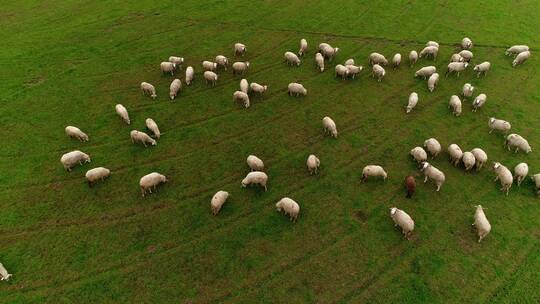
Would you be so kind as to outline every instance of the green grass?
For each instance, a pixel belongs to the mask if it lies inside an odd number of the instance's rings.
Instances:
[[[529,179],[520,188],[513,186],[508,197],[500,192],[489,168],[471,174],[450,165],[445,153],[432,163],[444,171],[448,180],[438,194],[433,184],[419,184],[415,198],[407,201],[402,181],[407,174],[419,174],[407,151],[430,137],[437,137],[444,147],[455,142],[465,150],[482,147],[492,161],[499,161],[512,169],[518,162],[528,162],[532,173],[540,172],[539,88],[540,6],[539,1],[457,1],[436,3],[425,1],[384,1],[361,4],[357,1],[307,3],[303,1],[191,1],[164,3],[160,1],[18,1],[4,3],[0,18],[0,82],[0,114],[2,118],[0,160],[0,260],[14,276],[11,281],[0,283],[0,303],[140,302],[165,303],[303,303],[444,303],[539,303],[540,263],[539,201]],[[376,50],[390,58],[397,51],[405,58],[411,49],[420,50],[427,40],[437,40],[443,45],[435,64],[441,72],[464,35],[474,40],[474,62],[492,61],[492,72],[478,80],[470,69],[459,77],[442,77],[436,91],[429,94],[425,81],[413,78],[414,70],[434,62],[422,59],[413,69],[404,64],[396,71],[389,69],[383,83],[368,77],[367,55]],[[245,42],[251,64],[246,79],[270,85],[265,98],[253,98],[249,110],[231,102],[240,78],[223,72],[215,89],[203,84],[199,63],[220,53],[230,56],[235,41]],[[184,90],[174,104],[167,99],[171,77],[159,74],[159,63],[172,55],[183,56],[198,71],[194,84]],[[528,139],[534,152],[514,154],[503,149],[503,135],[488,133],[487,121],[492,115],[512,122],[513,131]],[[489,99],[482,110],[472,114],[470,103],[464,103],[462,117],[454,118],[447,108],[450,95],[459,93],[464,82],[470,82]],[[264,159],[270,179],[268,192],[239,188],[246,171],[245,157],[252,153]],[[153,117],[164,134],[156,147],[145,149],[130,143],[129,130],[143,128],[146,117]],[[416,220],[415,240],[405,241],[388,216],[391,205],[406,210]],[[325,73],[316,72],[313,61],[314,47],[323,40],[341,48]],[[148,198],[140,198],[138,178],[154,170],[167,175],[171,181]],[[494,229],[480,245],[471,226],[474,211],[471,204],[483,204]],[[333,66],[352,56],[366,68],[358,80],[342,81],[333,78]],[[90,154],[93,162],[66,173],[59,162],[60,155],[77,148]],[[275,211],[274,203],[287,195],[301,204],[301,215],[295,225]],[[514,70],[503,49],[514,44],[527,44],[534,49],[528,62]],[[296,69],[281,62],[284,51],[297,51],[300,38],[307,38],[310,48],[304,63]],[[385,166],[390,180],[359,183],[362,166],[374,163]],[[112,169],[112,178],[90,189],[84,182],[84,172],[97,165]],[[232,195],[218,217],[211,216],[209,201],[217,190],[228,190]],[[335,119],[341,136],[336,140],[323,136],[321,118],[328,115]],[[91,137],[87,144],[68,139],[62,131],[67,124],[78,126]],[[285,92],[288,82],[300,80],[310,92],[306,98],[289,98]],[[304,161],[312,152],[322,160],[320,176],[308,176]],[[140,94],[140,81],[154,83],[159,93],[156,102]],[[123,103],[130,112],[132,126],[125,126],[114,112],[114,104]],[[410,92],[417,91],[421,101],[410,115],[403,111]]]

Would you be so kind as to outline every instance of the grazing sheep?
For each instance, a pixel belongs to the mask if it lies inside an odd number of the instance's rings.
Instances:
[[[276,208],[278,212],[283,212],[287,215],[289,216],[291,221],[296,222],[300,209],[299,204],[297,203],[293,200],[287,197],[285,197],[276,203]]]
[[[383,168],[381,166],[377,165],[368,165],[363,168],[361,182],[365,181],[368,177],[382,177],[385,181],[387,178],[387,174]]]
[[[363,67],[361,66],[349,65],[345,65],[348,71],[348,75],[352,77],[354,79],[363,69]]]
[[[185,81],[188,86],[191,85],[192,82],[194,78],[194,71],[193,67],[189,66],[186,68],[185,75]]]
[[[471,150],[471,152],[475,158],[475,163],[476,169],[478,172],[487,161],[488,159],[486,152],[479,148],[475,148]]]
[[[514,167],[514,176],[516,180],[518,186],[520,186],[521,183],[526,177],[528,175],[529,169],[528,165],[525,163],[520,163]]]
[[[520,150],[525,151],[523,152],[528,153],[532,151],[532,149],[526,139],[519,135],[514,133],[507,136],[505,141],[505,145],[508,149],[510,152],[511,148],[515,148],[515,153],[516,153]]]
[[[469,62],[473,57],[473,53],[471,51],[467,50],[463,50],[458,53],[461,56],[465,62]]]
[[[537,192],[537,196],[540,197],[540,173],[538,174],[534,174],[536,175],[531,176],[531,178],[535,184],[535,185]]]
[[[513,182],[513,177],[511,171],[506,167],[500,163],[498,162],[494,162],[493,168],[496,174],[496,177],[494,181],[500,180],[501,186],[501,191],[506,191],[506,195],[508,195],[509,190]]]
[[[409,54],[409,60],[410,66],[412,66],[417,62],[418,58],[418,53],[414,50],[412,50]]]
[[[434,138],[430,138],[424,141],[424,146],[427,150],[432,156],[432,160],[433,159],[440,153],[441,149],[441,144]]]
[[[415,72],[415,77],[422,76],[420,77],[424,77],[424,79],[426,79],[436,72],[436,67],[434,66],[425,66],[427,67],[422,67],[422,68]]]
[[[345,66],[350,65],[355,65],[355,63],[354,59],[350,58],[351,59],[347,59],[344,63]]]
[[[156,123],[153,119],[149,118],[148,117],[145,121],[146,126],[154,135],[157,139],[159,139],[161,134],[157,124]]]
[[[439,43],[435,41],[428,41],[426,44],[426,46],[430,46],[439,48]]]
[[[338,134],[337,128],[335,122],[329,117],[327,116],[322,119],[323,130],[325,134],[328,133],[335,138],[337,138]]]
[[[460,147],[456,144],[452,144],[448,147],[448,151],[450,158],[450,162],[455,166],[457,166],[462,158],[463,154],[463,153]]]
[[[382,65],[386,65],[388,64],[388,60],[385,57],[385,56],[379,53],[375,52],[374,52],[369,55],[369,63],[373,65],[376,64]]]
[[[486,75],[488,71],[489,71],[491,66],[490,62],[486,61],[482,63],[475,66],[473,70],[477,72],[477,78],[479,78],[482,73],[485,75]]]
[[[83,162],[87,163],[86,162],[90,163],[91,161],[90,157],[89,155],[78,150],[76,150],[63,154],[60,160],[63,166],[66,171],[71,171],[71,168],[78,164],[82,166]]]
[[[419,57],[419,58],[423,58],[425,55],[426,59],[427,57],[431,57],[434,59],[436,59],[438,52],[439,48],[435,46],[427,46],[420,52]]]
[[[340,64],[337,64],[335,68],[335,75],[336,77],[340,76],[342,79],[346,79],[349,74],[349,70],[344,66]]]
[[[472,104],[473,108],[472,111],[475,112],[481,107],[483,106],[486,101],[487,97],[486,94],[479,94],[474,100]]]
[[[214,72],[210,71],[205,71],[203,74],[203,76],[207,84],[210,82],[213,85],[211,86],[215,86],[216,83],[218,79],[218,75]]]
[[[228,58],[222,55],[217,55],[215,58],[215,62],[216,62],[218,67],[222,67],[225,70],[227,70],[228,62],[229,64]]]
[[[339,50],[339,48],[335,48],[330,45],[326,43],[321,43],[319,46],[319,50],[322,55],[330,61],[332,61],[333,57],[336,55]]]
[[[260,95],[262,95],[267,90],[268,86],[266,85],[261,85],[257,83],[251,83],[250,85],[250,89],[251,91],[259,94]]]
[[[258,171],[255,171],[248,173],[241,183],[242,187],[246,187],[248,185],[253,184],[257,184],[263,187],[264,187],[265,191],[267,191],[267,183],[268,177],[265,172]]]
[[[396,53],[393,57],[392,62],[394,69],[398,67],[399,67],[399,66],[401,62],[401,55],[400,53]]]
[[[465,83],[463,87],[463,91],[462,94],[464,98],[465,101],[467,97],[471,97],[473,93],[474,89],[474,87],[469,83]]]
[[[445,77],[447,77],[449,73],[451,73],[456,72],[458,77],[459,77],[460,73],[466,69],[468,65],[468,62],[452,62],[448,64],[447,70],[445,74]]]
[[[406,113],[410,113],[415,106],[416,108],[416,106],[418,102],[418,95],[416,92],[412,92],[409,97],[408,101],[408,105],[406,107]]]
[[[422,170],[425,176],[424,183],[426,183],[428,179],[428,178],[434,181],[437,187],[436,191],[439,191],[441,187],[445,181],[445,177],[444,173],[432,165],[427,162],[422,162],[421,172]]]
[[[174,72],[176,69],[176,64],[171,62],[161,62],[160,66],[162,73],[167,74],[165,73],[170,73],[172,77],[173,74],[174,76]]]
[[[284,55],[284,61],[287,62],[288,65],[295,65],[299,66],[301,62],[297,55],[289,51],[286,51]]]
[[[141,191],[142,197],[146,197],[145,196],[147,192],[152,193],[153,193],[152,190],[156,191],[156,189],[159,184],[168,182],[166,176],[156,172],[152,172],[152,173],[146,175],[141,178],[139,183]]]
[[[462,49],[467,50],[472,48],[473,46],[472,40],[470,38],[466,37],[462,39],[461,45]]]
[[[493,118],[495,117],[491,117],[488,122],[488,126],[490,127],[490,132],[488,133],[492,133],[494,129],[495,130],[503,132],[506,134],[511,128],[511,124],[508,122],[504,120]]]
[[[248,69],[250,64],[249,61],[245,61],[247,62],[237,62],[233,63],[232,67],[233,71],[233,74],[242,74]]]
[[[427,154],[425,150],[421,147],[417,146],[410,151],[410,154],[414,159],[417,163],[421,163],[427,161]]]
[[[244,103],[244,107],[247,108],[250,106],[250,102],[248,94],[245,93],[241,91],[235,91],[233,94],[233,100],[234,102],[238,101],[242,101]]]
[[[438,73],[434,73],[429,77],[428,82],[428,90],[431,92],[433,92],[438,82],[439,78],[439,74]]]
[[[381,79],[385,76],[385,69],[381,66],[378,64],[374,64],[372,68],[372,76],[377,78],[380,83]]]
[[[307,40],[305,39],[301,39],[300,42],[300,48],[298,52],[299,56],[304,56],[306,54],[308,47]]]
[[[218,64],[215,62],[207,61],[203,61],[202,63],[203,71],[213,71],[217,70],[217,68]]]
[[[248,166],[250,167],[251,171],[264,171],[264,164],[262,160],[256,156],[254,155],[249,155],[246,160]]]
[[[147,143],[152,144],[150,145],[154,146],[157,144],[156,140],[152,139],[149,135],[143,132],[135,130],[132,130],[130,133],[130,138],[131,136],[132,143],[141,143],[145,146],[143,147],[147,147]]]
[[[530,56],[530,51],[526,51],[518,54],[512,63],[512,66],[515,67],[525,62]]]
[[[0,263],[0,281],[8,281],[12,275],[13,274],[9,274],[5,267],[4,267],[2,263]]]
[[[229,197],[229,193],[225,191],[219,191],[212,197],[211,202],[211,210],[213,215],[216,216],[219,212],[223,205]]]
[[[391,207],[393,208],[390,208],[390,215],[395,224],[395,226],[399,226],[402,230],[402,232],[406,239],[407,239],[411,236],[414,229],[414,222],[410,216],[405,212],[395,207]]]
[[[407,190],[406,198],[412,198],[413,194],[415,193],[416,187],[416,182],[414,176],[410,175],[405,178],[406,191]]]
[[[245,45],[241,43],[235,43],[234,48],[235,55],[237,56],[239,55],[244,56],[247,50]]]
[[[184,58],[182,57],[170,56],[168,60],[170,62],[175,64],[176,66],[176,68],[180,68],[184,61]]]
[[[506,50],[505,55],[516,55],[523,52],[529,51],[529,47],[526,45],[514,45]]]
[[[182,88],[182,84],[180,79],[175,79],[171,82],[170,87],[170,99],[173,100],[175,99],[178,93]]]
[[[471,169],[475,166],[476,160],[474,154],[471,152],[465,151],[462,156],[462,161],[464,165],[466,171],[468,171]]]
[[[247,94],[249,90],[249,85],[247,79],[242,79],[240,82],[239,87],[240,85],[240,91],[241,91]]]
[[[303,85],[299,83],[290,83],[288,86],[288,94],[291,96],[295,95],[296,96],[302,95],[306,96],[307,94],[307,89],[305,89]]]
[[[453,112],[454,115],[459,117],[462,112],[462,105],[461,101],[457,95],[452,95],[450,99],[448,108],[452,108]]]
[[[68,137],[73,138],[79,139],[81,141],[87,141],[89,140],[88,135],[83,132],[78,128],[73,126],[68,126],[65,128],[65,132]]]
[[[320,166],[320,160],[314,155],[312,154],[308,156],[306,163],[308,170],[312,176],[312,174],[316,174],[318,173],[318,169]]]
[[[155,87],[151,84],[146,82],[142,82],[140,85],[143,95],[148,95],[153,99],[155,99],[157,97]]]
[[[106,178],[110,176],[110,170],[106,168],[102,167],[97,167],[92,169],[91,169],[86,172],[85,176],[90,187],[96,182],[100,180],[102,181]]]
[[[116,113],[120,116],[125,123],[129,125],[130,123],[130,119],[127,110],[123,105],[119,104],[118,103],[115,107],[115,109]]]
[[[462,56],[456,53],[454,53],[451,57],[450,63],[451,62],[462,62],[464,61],[463,57],[460,57]]]
[[[318,53],[315,54],[315,62],[317,66],[320,70],[320,72],[323,72],[324,70],[324,58],[322,54],[318,52]]]
[[[477,205],[474,217],[474,222],[472,225],[476,227],[479,239],[478,238],[478,243],[480,243],[489,233],[491,229],[491,226],[487,218],[481,205]]]

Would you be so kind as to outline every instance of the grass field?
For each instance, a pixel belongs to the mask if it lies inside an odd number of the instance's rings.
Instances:
[[[0,160],[0,261],[14,275],[9,282],[0,282],[0,303],[217,303],[540,303],[540,201],[529,178],[519,189],[515,184],[506,198],[489,167],[475,174],[451,166],[445,152],[432,163],[446,173],[446,182],[438,194],[432,183],[422,184],[419,172],[407,152],[430,137],[436,137],[445,148],[455,142],[467,151],[478,146],[488,152],[489,162],[499,161],[511,169],[519,162],[528,162],[531,173],[540,173],[540,81],[537,52],[540,47],[540,1],[347,1],[311,3],[304,1],[115,1],[18,1],[4,2],[0,14],[0,82],[0,114],[2,118]],[[412,69],[406,63],[396,71],[389,69],[381,84],[368,76],[367,55],[375,50],[388,56],[421,49],[428,39],[441,42],[441,50],[435,64],[443,74],[449,58],[465,35],[475,41],[473,63],[490,60],[493,71],[478,80],[470,69],[459,77],[442,77],[435,92],[429,94],[425,81],[413,78],[414,70],[434,62],[423,59]],[[253,98],[249,110],[231,101],[241,77],[222,72],[215,88],[204,85],[199,63],[221,54],[232,57],[232,45],[239,40],[249,46],[245,60],[252,62],[246,79],[270,85],[264,98]],[[172,55],[183,56],[196,70],[196,80],[172,104],[167,96],[171,77],[159,75],[159,63]],[[488,134],[487,120],[493,116],[511,121],[513,130],[528,139],[534,151],[530,154],[506,152],[502,134]],[[453,117],[447,107],[449,96],[460,92],[464,82],[470,82],[489,99],[481,110],[472,114],[470,102],[464,103],[462,117]],[[240,182],[248,170],[244,159],[251,153],[264,159],[270,179],[268,193],[255,188],[240,189]],[[153,117],[164,134],[155,148],[130,144],[129,130],[143,128],[146,117]],[[416,221],[415,237],[408,242],[393,225],[387,209],[394,205],[408,212]],[[145,199],[140,197],[138,178],[154,170],[169,176],[170,182]],[[366,67],[359,80],[341,81],[333,77],[333,65],[352,57]],[[326,72],[318,73],[313,64],[314,48],[322,41],[341,48]],[[474,210],[470,205],[482,203],[494,229],[480,245],[472,226]],[[58,158],[74,148],[91,154],[92,162],[65,173]],[[532,49],[532,58],[515,70],[503,51],[512,44],[528,44]],[[284,51],[297,51],[300,38],[306,38],[311,48],[302,66],[292,68],[281,62]],[[275,203],[286,195],[298,201],[302,209],[297,224],[275,211]],[[373,162],[387,168],[389,180],[359,183],[362,167]],[[96,165],[112,169],[112,178],[89,189],[83,174]],[[218,217],[211,216],[209,200],[218,189],[232,193]],[[335,119],[340,133],[338,140],[323,136],[320,119],[328,115]],[[63,128],[71,123],[91,136],[85,144],[66,138]],[[306,98],[287,97],[286,85],[298,79],[310,91]],[[405,199],[404,176],[417,173],[418,191],[412,200]],[[306,157],[313,153],[321,159],[321,174],[310,177],[305,167]],[[140,94],[140,81],[154,83],[159,93],[156,102]],[[114,112],[114,104],[123,103],[130,112],[132,126],[124,125]],[[421,101],[410,115],[403,110],[410,92],[417,91]]]

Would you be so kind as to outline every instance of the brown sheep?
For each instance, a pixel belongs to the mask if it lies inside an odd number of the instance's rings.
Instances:
[[[412,198],[412,196],[415,192],[416,186],[416,184],[414,176],[410,175],[405,178],[405,181],[407,192],[406,198]]]

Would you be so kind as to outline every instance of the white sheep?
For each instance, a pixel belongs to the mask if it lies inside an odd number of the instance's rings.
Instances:
[[[472,111],[475,112],[481,107],[485,104],[487,97],[487,95],[485,94],[479,94],[474,100],[472,104],[473,108]]]
[[[387,172],[381,166],[377,165],[368,165],[363,168],[361,182],[365,181],[368,177],[383,177],[383,180],[386,180],[388,176],[387,177]]]
[[[241,79],[239,86],[240,87],[240,91],[241,91],[247,94],[249,91],[249,84],[247,80],[248,79]]]
[[[306,53],[308,48],[308,44],[306,39],[301,39],[300,42],[300,48],[298,52],[299,56],[304,56]]]
[[[338,76],[342,78],[343,79],[347,78],[347,77],[349,74],[349,70],[344,66],[340,64],[337,64],[335,68],[335,76],[338,77]]]
[[[320,70],[320,72],[323,72],[324,70],[324,58],[322,54],[318,52],[315,55],[315,62],[317,66]]]
[[[110,170],[104,167],[97,167],[92,169],[91,169],[86,172],[85,177],[87,181],[89,186],[91,186],[96,182],[100,180],[103,181],[105,178],[109,177],[111,173]]]
[[[222,67],[225,70],[227,70],[228,62],[229,64],[228,58],[222,55],[217,55],[215,58],[215,62],[217,63],[218,67]]]
[[[526,45],[514,45],[506,50],[505,54],[508,55],[516,55],[523,52],[529,51],[529,47]]]
[[[528,153],[532,151],[531,147],[526,139],[519,135],[514,133],[507,136],[505,141],[505,145],[508,149],[510,152],[511,148],[515,148],[515,153],[516,153],[520,150],[525,151],[523,152]]]
[[[214,72],[210,71],[205,71],[203,74],[203,76],[207,84],[210,82],[213,85],[211,86],[215,86],[216,83],[218,79],[218,75]]]
[[[436,191],[439,191],[445,181],[445,177],[444,173],[432,165],[427,162],[423,162],[422,165],[421,170],[424,174],[425,176],[424,183],[426,183],[428,179],[428,178],[434,181],[437,187]]]
[[[374,52],[369,55],[369,63],[373,65],[376,64],[382,65],[386,65],[388,64],[388,60],[385,57],[385,56],[379,53],[375,52]]]
[[[250,105],[249,95],[241,91],[235,91],[233,94],[233,100],[234,102],[238,101],[242,101],[244,105],[245,108],[248,108]]]
[[[458,77],[459,77],[460,73],[466,69],[468,65],[468,62],[452,62],[448,64],[446,74],[445,72],[445,77],[446,77],[451,73],[456,72]]]
[[[512,66],[515,67],[523,63],[530,57],[530,51],[526,51],[518,54],[514,60],[513,59]]]
[[[213,71],[217,70],[217,68],[218,64],[215,62],[207,61],[203,61],[202,63],[203,71]]]
[[[147,118],[145,121],[146,126],[154,135],[157,139],[159,139],[161,134],[157,124],[152,118]]]
[[[500,163],[498,162],[494,162],[493,168],[496,174],[496,177],[494,181],[500,180],[501,186],[501,191],[506,191],[506,195],[508,195],[509,190],[513,182],[513,177],[511,171],[506,167]]]
[[[278,212],[283,212],[287,215],[289,215],[291,221],[296,222],[298,216],[300,211],[300,207],[298,203],[291,199],[287,197],[285,197],[276,203],[276,208]]]
[[[420,52],[419,57],[420,58],[421,58],[425,56],[427,59],[427,57],[431,57],[434,59],[436,59],[438,52],[439,48],[436,46],[427,46]]]
[[[184,58],[182,57],[170,56],[168,60],[170,62],[174,63],[176,66],[176,68],[180,68],[184,61]]]
[[[335,138],[337,138],[338,134],[337,128],[335,122],[329,117],[327,116],[322,119],[323,130],[325,134],[328,133]]]
[[[174,72],[176,69],[176,64],[171,62],[161,62],[160,66],[162,73],[167,74],[165,73],[170,73],[172,77],[173,74],[174,76]]]
[[[473,57],[473,53],[471,51],[467,50],[463,50],[458,53],[461,56],[465,62],[469,62]]]
[[[166,176],[156,172],[152,172],[152,173],[146,175],[141,178],[139,183],[141,191],[142,197],[146,197],[145,196],[147,192],[152,193],[153,193],[152,190],[156,190],[157,186],[162,183],[167,183],[168,181],[166,177]]]
[[[237,56],[239,55],[244,56],[245,52],[246,54],[247,49],[245,45],[241,43],[235,43],[234,48],[235,55]]]
[[[418,146],[412,149],[411,148],[410,154],[417,163],[421,163],[427,161],[427,154],[425,150],[421,147]]]
[[[474,87],[469,83],[465,83],[463,87],[462,95],[463,95],[465,101],[467,97],[471,97],[473,93],[474,89]]]
[[[225,203],[229,196],[229,193],[225,191],[219,191],[212,197],[211,202],[211,210],[213,215],[217,215],[222,207],[224,203]]]
[[[479,148],[475,148],[471,150],[471,152],[475,158],[475,163],[476,169],[477,171],[481,169],[483,165],[487,162],[488,158],[488,157],[485,151]]]
[[[254,171],[248,173],[241,183],[242,187],[245,187],[251,184],[257,184],[263,187],[264,187],[265,191],[267,191],[267,185],[268,177],[265,172],[258,171]]]
[[[427,150],[432,156],[432,159],[436,157],[441,151],[441,144],[434,138],[430,138],[424,141],[424,146]]]
[[[262,160],[256,156],[254,155],[249,155],[246,160],[247,165],[250,167],[251,171],[264,171],[264,164]]]
[[[438,73],[434,73],[429,77],[428,81],[427,86],[428,84],[428,90],[431,92],[433,92],[438,82],[439,78],[439,74]]]
[[[430,46],[439,48],[439,43],[435,41],[428,41],[426,44],[426,46]]]
[[[397,53],[393,56],[392,61],[393,67],[395,68],[399,67],[399,66],[401,62],[401,54],[399,53]]]
[[[409,60],[410,66],[412,66],[417,62],[418,58],[418,54],[415,50],[411,50],[413,51],[410,51],[409,56]]]
[[[308,156],[306,163],[306,165],[310,174],[316,174],[318,173],[318,169],[320,166],[320,160],[314,155],[312,154]]]
[[[79,139],[81,141],[87,141],[89,140],[88,135],[83,132],[78,128],[73,126],[68,126],[65,128],[65,132],[68,137],[73,138]]]
[[[422,68],[415,72],[415,77],[421,76],[422,77],[426,80],[428,76],[429,77],[434,73],[436,72],[436,67],[434,66],[425,66],[427,67],[422,67]]]
[[[252,83],[251,82],[250,87],[251,92],[254,92],[260,94],[258,95],[262,95],[267,90],[268,86],[266,85],[261,85],[257,83]]]
[[[476,160],[474,154],[471,152],[467,151],[463,153],[462,157],[462,161],[464,165],[466,171],[468,171],[472,169],[475,165],[476,164]]]
[[[148,95],[153,99],[155,99],[157,97],[155,87],[151,84],[146,82],[142,82],[140,85],[140,87],[143,93],[143,95]]]
[[[249,61],[245,61],[247,62],[237,62],[233,63],[232,67],[233,71],[233,74],[242,74],[248,69],[250,64]]]
[[[454,53],[451,57],[450,63],[451,62],[462,62],[464,61],[463,57],[460,57],[462,56],[456,53]]]
[[[490,132],[488,133],[492,133],[494,129],[495,130],[506,133],[511,130],[511,124],[507,121],[500,119],[494,118],[496,117],[491,117],[488,122],[488,125],[490,129]]]
[[[380,82],[385,75],[385,69],[381,66],[378,64],[374,64],[372,68],[372,75],[373,77],[377,77],[378,81]]]
[[[295,95],[296,96],[302,95],[306,96],[307,94],[307,89],[305,89],[303,85],[299,83],[290,83],[288,86],[288,94],[291,96]]]
[[[474,222],[472,225],[476,227],[478,236],[479,237],[478,242],[479,243],[489,234],[491,230],[491,226],[487,218],[481,205],[477,205],[474,217]]]
[[[520,186],[521,183],[526,177],[528,175],[529,169],[528,165],[525,163],[520,163],[514,167],[514,176],[516,180],[518,186]]]
[[[537,196],[540,197],[540,173],[538,174],[534,174],[536,175],[531,176],[532,181],[535,183],[536,191],[537,189]]]
[[[460,147],[456,144],[450,144],[448,148],[448,153],[450,157],[450,162],[455,166],[457,166],[462,158],[463,154],[463,153]]]
[[[129,125],[130,124],[130,120],[127,109],[122,105],[121,104],[117,104],[115,107],[115,112],[116,110],[117,115],[119,115],[125,123]]]
[[[194,78],[194,71],[193,67],[189,66],[186,68],[185,75],[185,81],[188,86],[191,85],[192,82]]]
[[[457,95],[452,95],[450,99],[448,108],[452,108],[454,116],[460,116],[462,112],[462,103],[461,101]]]
[[[135,130],[130,131],[130,135],[132,143],[141,143],[146,147],[147,147],[147,143],[153,146],[157,144],[156,140],[152,139],[149,135],[144,132],[139,131]]]
[[[78,164],[81,165],[85,162],[90,163],[91,159],[89,155],[78,150],[76,150],[63,154],[60,160],[63,166],[66,171],[71,171],[71,168]]]
[[[175,79],[171,82],[170,87],[170,99],[173,100],[175,99],[178,94],[178,93],[182,88],[182,84],[180,79]]]
[[[350,65],[355,65],[355,60],[352,58],[348,58],[350,59],[347,59],[344,63],[345,66]]]
[[[4,267],[2,263],[0,263],[0,281],[8,281],[12,275],[13,274],[8,273],[8,272],[5,267]]]
[[[409,97],[408,101],[408,105],[406,107],[406,113],[410,113],[415,106],[416,108],[416,106],[418,102],[418,95],[416,92],[412,92]]]
[[[319,46],[319,50],[324,57],[329,59],[329,61],[332,61],[333,57],[336,55],[339,50],[339,48],[335,48],[330,45],[326,43],[321,43]]]
[[[390,208],[390,215],[395,224],[395,227],[398,226],[402,229],[402,232],[405,237],[405,238],[409,239],[414,229],[414,222],[413,220],[406,212],[395,207],[391,207],[393,208]]]
[[[471,39],[467,37],[466,37],[462,39],[461,45],[462,49],[467,50],[472,48],[473,47],[473,43]]]
[[[287,62],[288,65],[295,65],[299,66],[301,63],[301,61],[295,53],[288,51],[284,53],[284,61]]]
[[[348,75],[352,77],[353,79],[363,70],[363,66],[358,66],[352,65],[348,64],[350,65],[345,65],[348,71]]]
[[[482,74],[486,75],[489,70],[490,70],[491,64],[490,62],[486,61],[482,63],[475,66],[473,70],[477,72],[477,78],[479,78],[481,74]]]

